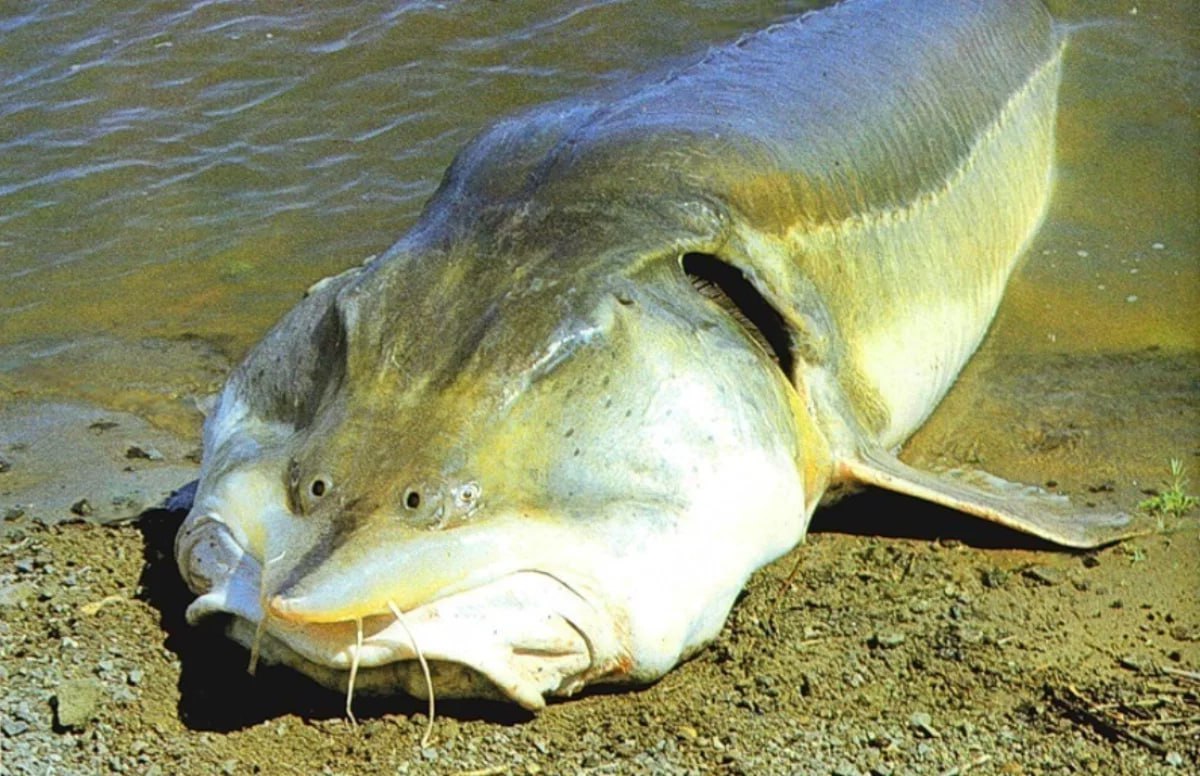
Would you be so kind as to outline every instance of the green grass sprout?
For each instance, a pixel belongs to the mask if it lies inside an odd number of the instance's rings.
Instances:
[[[1188,479],[1184,473],[1182,461],[1172,458],[1169,463],[1171,476],[1169,486],[1158,494],[1139,503],[1138,508],[1151,515],[1156,516],[1161,524],[1164,518],[1169,516],[1178,519],[1200,503],[1200,499],[1187,493]]]

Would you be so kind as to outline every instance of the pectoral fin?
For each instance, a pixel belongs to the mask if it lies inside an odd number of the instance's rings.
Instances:
[[[1050,493],[1034,486],[1010,482],[983,472],[958,470],[941,473],[926,472],[910,467],[886,451],[876,449],[860,452],[858,458],[839,463],[840,474],[847,479],[916,497],[1000,524],[1064,546],[1079,548],[1097,547],[1144,533],[1133,529],[1128,515],[1120,512],[1086,511],[1075,508],[1065,496]]]

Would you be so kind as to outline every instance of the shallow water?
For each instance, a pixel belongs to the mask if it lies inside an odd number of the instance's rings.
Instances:
[[[673,56],[693,52],[802,9],[803,3],[660,2],[352,3],[169,3],[127,0],[119,3],[32,3],[7,6],[0,18],[0,349],[30,341],[71,342],[100,333],[127,340],[194,335],[239,356],[315,280],[384,250],[411,224],[456,150],[492,117],[626,75]],[[1200,257],[1196,42],[1200,37],[1196,3],[1110,4],[1057,2],[1054,13],[1075,26],[1061,95],[1059,184],[1047,223],[1012,287],[994,337],[1008,350],[1194,349],[1200,345]],[[0,371],[19,369],[27,348],[0,359]]]

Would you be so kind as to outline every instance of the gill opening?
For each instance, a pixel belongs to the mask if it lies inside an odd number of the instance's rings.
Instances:
[[[690,253],[681,256],[680,263],[693,286],[700,294],[712,301],[734,320],[742,329],[776,364],[790,381],[794,373],[794,359],[791,334],[782,316],[758,290],[740,269],[710,254]]]

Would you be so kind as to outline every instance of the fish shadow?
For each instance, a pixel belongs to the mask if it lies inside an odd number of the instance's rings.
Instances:
[[[195,626],[186,623],[185,610],[195,597],[182,580],[174,559],[174,539],[186,512],[161,509],[144,512],[135,523],[144,538],[139,598],[158,611],[167,649],[177,656],[180,664],[178,713],[182,723],[192,730],[210,732],[234,732],[292,714],[308,720],[346,719],[345,696],[326,688],[288,667],[260,664],[253,676],[248,672],[249,652],[224,635],[224,622],[217,616]],[[469,700],[438,700],[437,715],[462,720],[483,720],[503,724],[517,724],[533,719],[533,714],[510,703]],[[427,702],[401,693],[375,696],[356,693],[353,707],[359,722],[387,716],[426,717]]]
[[[174,539],[186,511],[158,509],[144,512],[135,523],[144,538],[139,598],[159,612],[165,647],[178,657],[180,665],[178,713],[183,724],[196,731],[233,732],[293,714],[309,720],[345,719],[345,697],[322,686],[290,668],[262,664],[252,676],[248,671],[249,653],[223,634],[224,622],[217,616],[195,626],[186,623],[185,610],[195,597],[180,577],[174,559]],[[948,509],[888,491],[869,489],[816,512],[810,531],[921,541],[955,541],[981,549],[1064,550],[1049,542]],[[511,703],[481,700],[439,700],[438,716],[514,725],[532,720],[533,714]],[[424,719],[427,702],[398,693],[389,695],[357,695],[353,709],[359,721],[396,715]],[[595,687],[585,695],[628,692],[629,688]]]
[[[857,536],[924,541],[956,542],[978,549],[1014,549],[1065,552],[1082,552],[983,519],[912,497],[880,489],[868,488],[816,512],[810,525],[809,533],[837,533]]]

